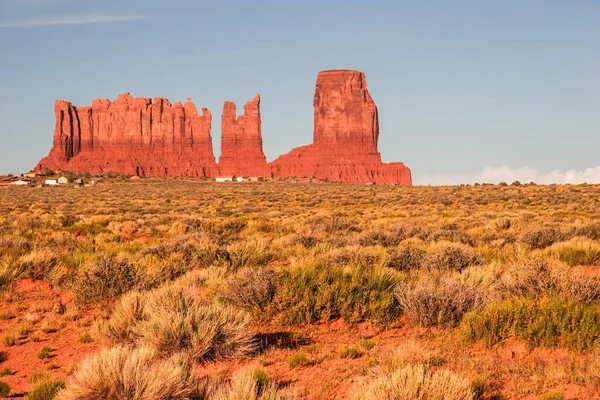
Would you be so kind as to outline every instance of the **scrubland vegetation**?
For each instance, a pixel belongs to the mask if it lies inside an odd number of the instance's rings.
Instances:
[[[221,184],[167,180],[143,180],[86,188],[7,188],[0,191],[0,373],[0,395],[20,394],[32,399],[294,399],[299,398],[408,399],[598,398],[600,381],[600,187],[589,185],[567,186],[508,185],[465,187],[392,187],[275,183]]]

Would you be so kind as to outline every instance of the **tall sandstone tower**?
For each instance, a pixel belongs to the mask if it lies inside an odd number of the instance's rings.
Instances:
[[[337,182],[411,185],[412,181],[410,169],[400,162],[386,164],[382,162],[378,149],[379,127],[377,108],[367,89],[366,79],[363,72],[351,70],[329,70],[318,73],[314,99],[314,131],[312,144],[297,148],[273,161],[270,166],[274,177],[314,177]]]

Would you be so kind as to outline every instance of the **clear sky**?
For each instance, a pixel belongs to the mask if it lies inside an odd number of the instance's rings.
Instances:
[[[236,101],[240,112],[244,102],[260,92],[264,150],[268,161],[312,140],[313,117],[312,102],[317,71],[336,68],[357,69],[366,72],[369,90],[380,110],[380,150],[385,161],[404,161],[411,169],[416,184],[527,179],[543,182],[600,181],[600,0],[370,0],[237,0],[165,0],[0,0],[0,174],[28,172],[51,148],[54,125],[54,99],[66,99],[77,105],[89,105],[95,97],[114,99],[119,93],[131,92],[134,97],[167,97],[173,102],[191,97],[198,107],[207,106],[213,113],[213,146],[218,159],[220,143],[220,115],[224,99]]]

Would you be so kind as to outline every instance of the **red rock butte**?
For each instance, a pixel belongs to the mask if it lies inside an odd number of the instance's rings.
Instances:
[[[265,177],[269,175],[269,170],[262,147],[261,121],[260,110],[260,95],[257,94],[253,99],[244,105],[244,115],[237,117],[236,106],[233,102],[226,101],[223,109],[221,129],[221,155],[219,159],[219,170],[221,176],[250,176]]]
[[[112,172],[141,176],[249,176],[277,178],[313,178],[337,182],[411,185],[411,170],[401,162],[383,163],[378,148],[379,128],[377,108],[367,89],[364,72],[349,70],[331,70],[318,73],[314,101],[314,131],[312,144],[297,148],[267,164],[262,145],[260,98],[259,94],[244,105],[244,115],[237,116],[234,102],[225,101],[222,116],[221,155],[217,165],[212,148],[211,124],[212,120],[210,111],[203,107],[201,115],[189,98],[183,106],[179,101],[172,105],[164,98],[134,98],[128,93],[120,95],[114,102],[104,99],[94,100],[89,107],[76,107],[66,101],[60,100],[55,103],[56,123],[53,146],[49,154],[36,165],[35,171],[54,170],[97,173]]]
[[[271,165],[272,175],[278,177],[313,177],[337,182],[354,183],[366,183],[410,185],[412,182],[410,169],[400,162],[386,164],[382,162],[378,148],[379,126],[377,108],[367,89],[365,76],[363,72],[351,70],[329,70],[318,73],[314,101],[314,135],[312,144],[297,148],[273,161]]]

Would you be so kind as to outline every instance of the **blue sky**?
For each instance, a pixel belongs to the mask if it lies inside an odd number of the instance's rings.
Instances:
[[[198,107],[205,106],[213,111],[213,142],[216,157],[219,153],[220,115],[224,99],[236,101],[239,110],[256,93],[261,93],[264,149],[269,161],[297,146],[311,143],[313,123],[312,100],[317,71],[334,68],[359,69],[366,73],[369,90],[379,109],[381,133],[379,147],[385,161],[403,161],[412,169],[416,184],[526,179],[544,182],[600,181],[600,0],[437,0],[407,1],[305,0],[205,1],[107,0],[101,1],[49,0],[0,0],[0,173],[19,173],[29,170],[51,147],[54,125],[53,100],[66,99],[77,105],[88,105],[96,97],[115,98],[119,93],[131,92],[133,96],[166,97],[173,102],[191,97]]]

